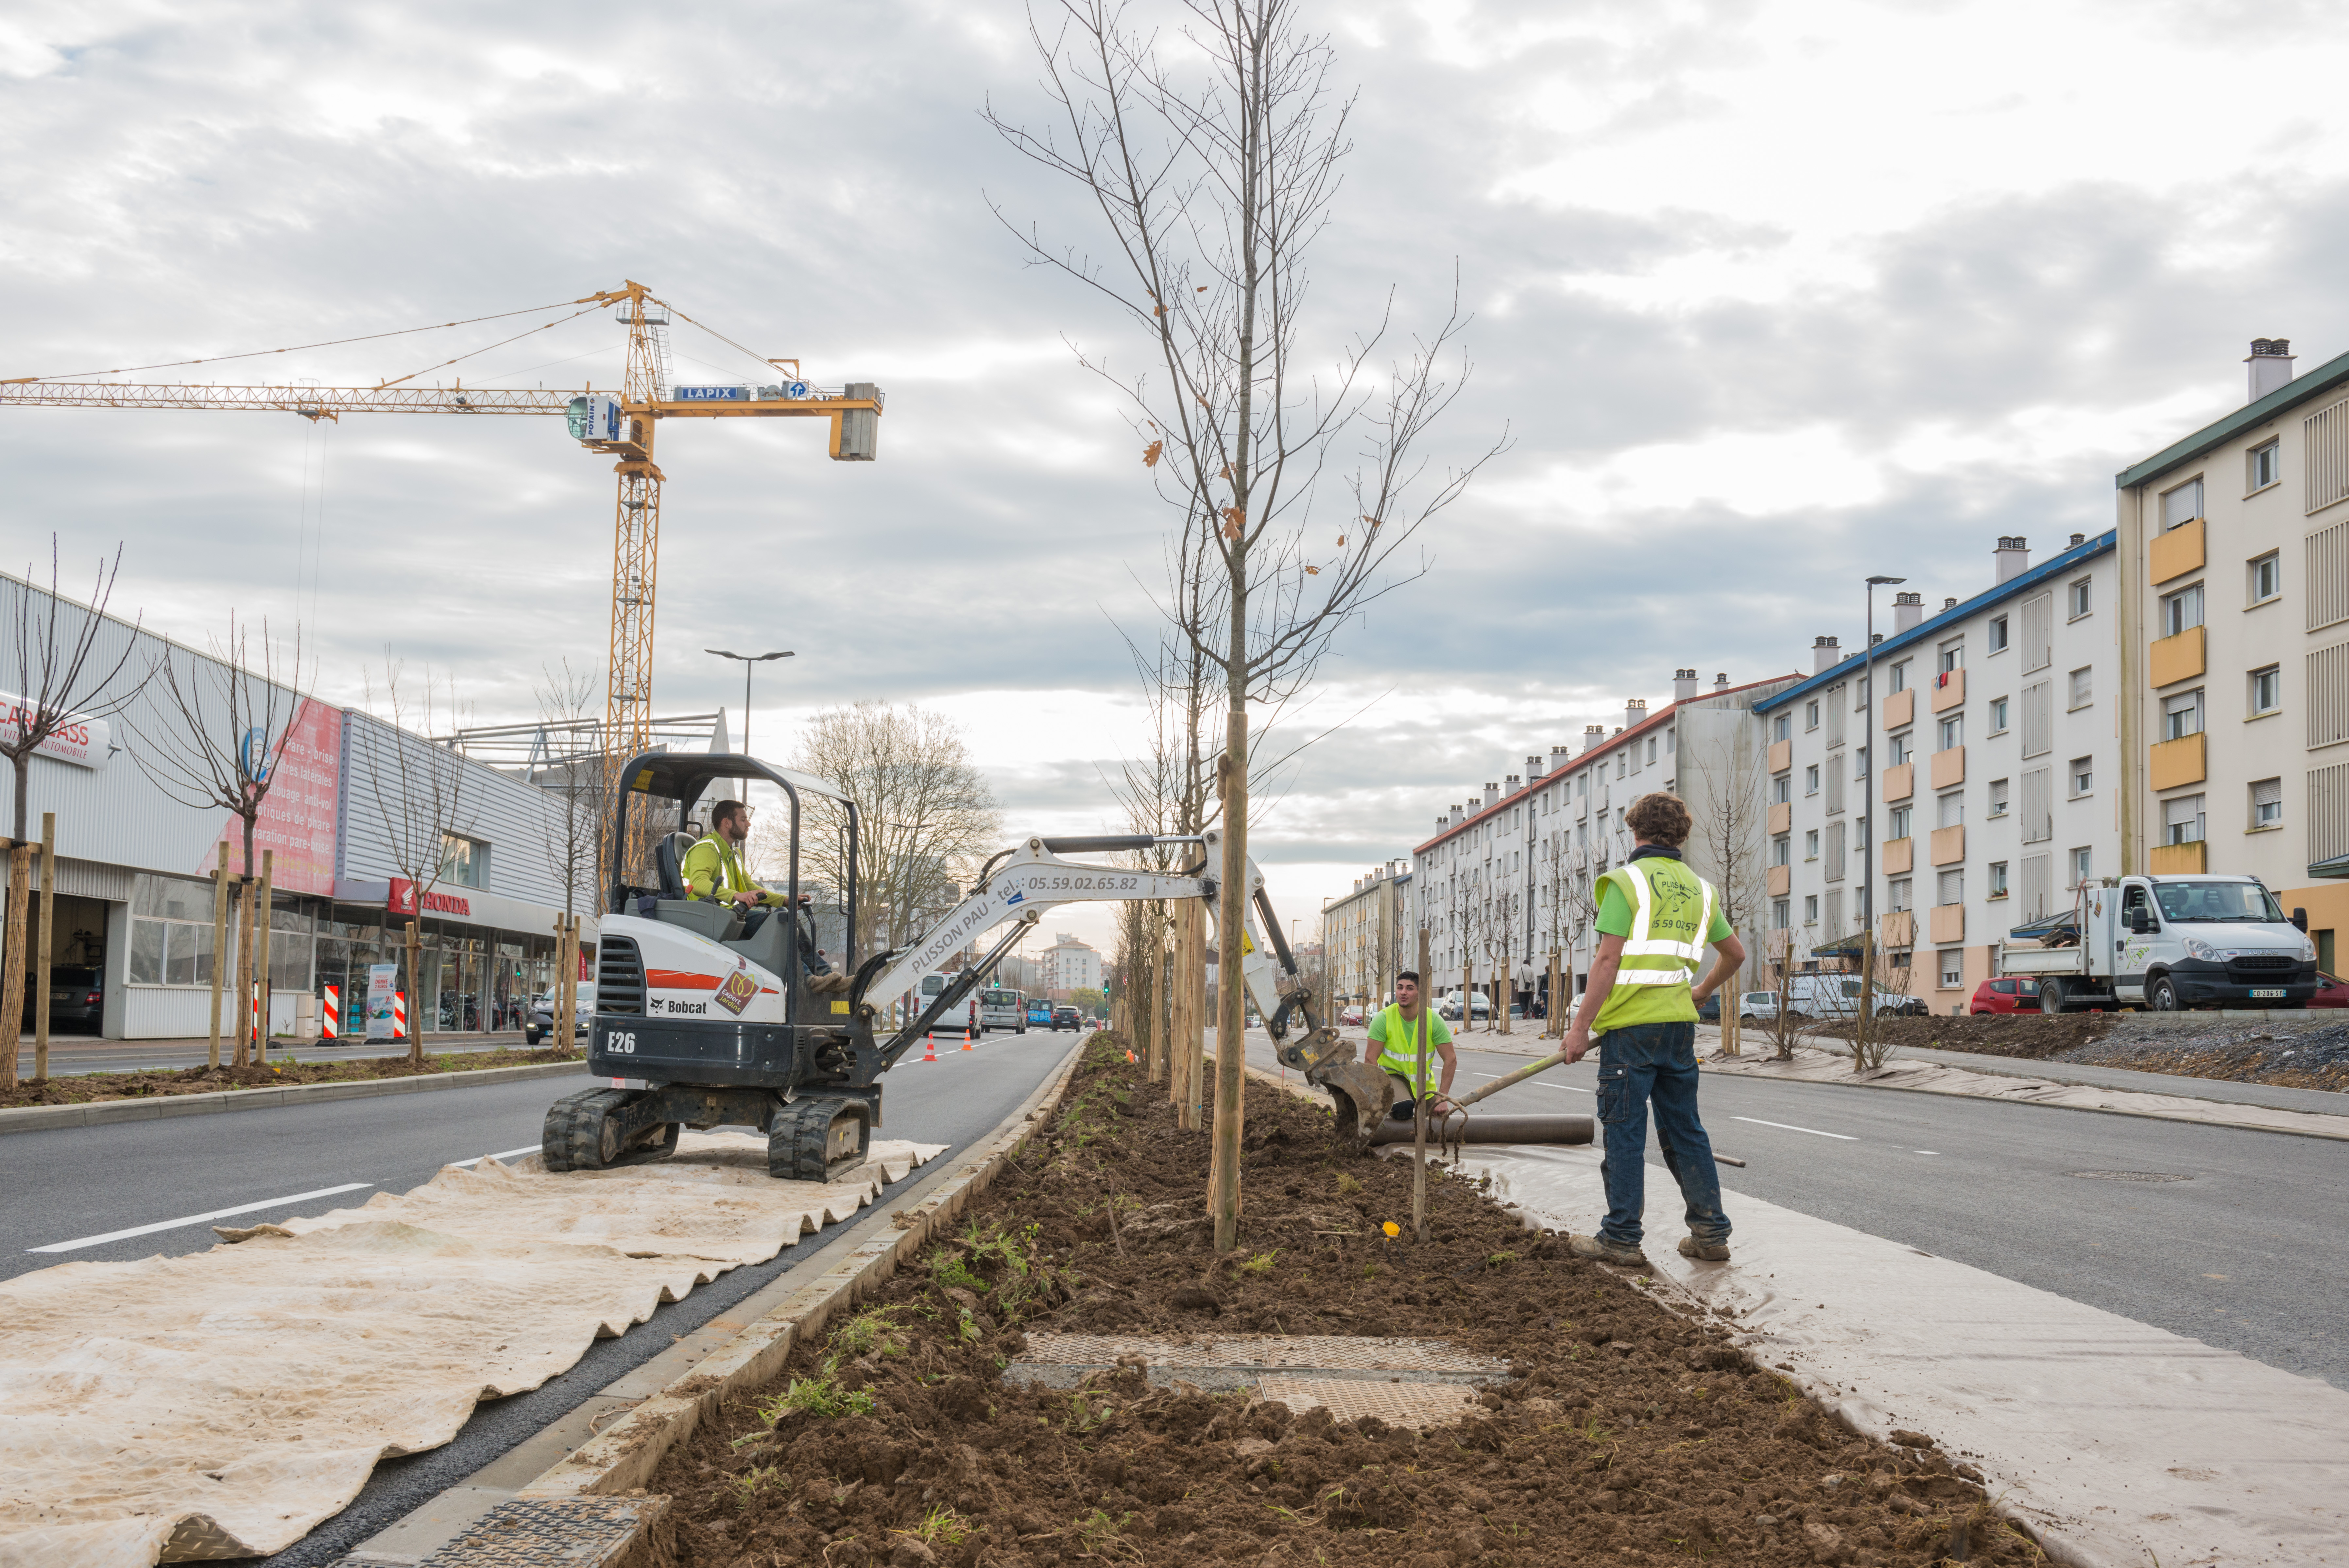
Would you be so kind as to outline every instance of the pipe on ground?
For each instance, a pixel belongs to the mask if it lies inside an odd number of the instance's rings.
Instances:
[[[1560,1145],[1589,1144],[1594,1138],[1594,1118],[1588,1116],[1557,1114],[1519,1114],[1456,1116],[1431,1123],[1427,1132],[1430,1149],[1448,1144],[1539,1144]],[[1409,1118],[1381,1122],[1371,1139],[1372,1147],[1413,1142],[1414,1127]]]

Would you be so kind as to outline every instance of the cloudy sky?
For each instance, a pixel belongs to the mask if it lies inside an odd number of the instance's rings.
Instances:
[[[1405,326],[1439,319],[1458,266],[1475,375],[1439,435],[1449,455],[1514,442],[1426,540],[1430,568],[1342,640],[1306,717],[1350,724],[1311,750],[1257,832],[1278,898],[1297,914],[1424,836],[1435,813],[1693,667],[1744,681],[1803,666],[1816,634],[1857,642],[1864,575],[1902,573],[1933,602],[1984,586],[1994,535],[2024,534],[2038,552],[2111,524],[2113,471],[2241,402],[2248,339],[2291,337],[2305,370],[2349,348],[2349,10],[2320,4],[1840,3],[1354,4],[1319,10],[1357,104],[1346,183],[1318,253],[1306,351],[1329,360],[1392,289]],[[657,707],[739,710],[739,676],[702,648],[795,648],[762,681],[752,739],[770,751],[817,707],[871,697],[938,706],[961,721],[1017,831],[1113,823],[1102,776],[1139,743],[1134,685],[1115,626],[1145,629],[1164,522],[1122,414],[1071,349],[1135,358],[1130,329],[1021,254],[988,204],[1081,248],[1101,244],[1097,220],[989,133],[978,116],[1046,117],[1021,10],[1006,3],[316,5],[21,0],[0,17],[0,261],[11,299],[0,376],[59,375],[349,337],[565,300],[632,276],[764,356],[798,356],[817,384],[876,379],[889,397],[876,464],[832,464],[812,423],[667,426]],[[387,654],[452,670],[476,722],[524,718],[543,663],[600,667],[605,645],[611,476],[550,421],[362,417],[318,431],[291,415],[8,410],[0,511],[16,563],[62,534],[71,560],[127,542],[118,607],[200,641],[230,610],[305,624],[321,692],[352,701]],[[492,341],[480,327],[167,377],[372,383]],[[622,335],[595,316],[466,362],[471,384],[614,385]],[[679,376],[749,374],[723,344],[678,330]]]

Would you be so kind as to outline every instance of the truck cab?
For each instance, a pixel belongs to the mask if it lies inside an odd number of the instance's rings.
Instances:
[[[2053,1013],[2073,1006],[2139,1006],[2160,1012],[2208,1006],[2302,1008],[2319,987],[2314,944],[2255,877],[2197,876],[2127,876],[2108,886],[2085,888],[2070,918],[2019,930],[2060,945],[2005,950],[2001,964],[2005,972],[2040,977],[2042,1011]]]

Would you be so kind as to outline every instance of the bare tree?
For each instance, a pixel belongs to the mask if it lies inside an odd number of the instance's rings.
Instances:
[[[1720,893],[1722,916],[1740,933],[1754,929],[1766,900],[1767,774],[1757,731],[1748,723],[1734,723],[1727,733],[1697,750],[1696,769],[1704,784],[1702,819],[1696,824],[1692,857]],[[1738,982],[1733,976],[1717,989],[1722,996],[1721,1027],[1723,1054],[1738,1054]],[[1683,724],[1683,752],[1689,750]]]
[[[1308,254],[1327,222],[1346,152],[1349,103],[1331,100],[1328,42],[1298,30],[1299,0],[1190,0],[1183,47],[1162,56],[1154,36],[1131,29],[1115,0],[1062,0],[1055,27],[1030,18],[1057,126],[1035,132],[988,112],[988,121],[1019,153],[1080,185],[1107,224],[1114,257],[1107,266],[1011,225],[1033,257],[1112,305],[1143,335],[1152,371],[1132,375],[1100,356],[1081,358],[1126,400],[1144,460],[1176,517],[1174,559],[1214,568],[1213,620],[1167,606],[1205,677],[1220,687],[1226,730],[1218,774],[1224,828],[1219,940],[1243,929],[1248,832],[1250,705],[1278,702],[1308,682],[1336,633],[1396,584],[1396,555],[1427,520],[1459,496],[1478,463],[1446,472],[1429,493],[1413,494],[1424,468],[1423,437],[1460,389],[1438,369],[1464,324],[1456,312],[1372,387],[1385,321],[1357,337],[1324,379],[1301,368]],[[1211,1201],[1218,1251],[1237,1245],[1242,1053],[1218,1049]],[[1361,443],[1345,524],[1310,523],[1310,500],[1333,444],[1349,438]],[[1240,987],[1223,987],[1218,1041],[1237,1042],[1244,1015]]]
[[[590,722],[601,711],[595,675],[573,670],[565,658],[558,668],[543,667],[533,694],[545,740],[545,761],[533,766],[533,781],[556,797],[557,806],[541,819],[544,852],[563,884],[564,911],[567,918],[599,901],[600,867],[597,863],[604,807],[609,797],[605,775],[610,763],[597,739],[597,726]]]
[[[0,722],[0,751],[8,760],[14,780],[5,938],[0,944],[0,1035],[9,1043],[0,1053],[0,1088],[14,1088],[17,1082],[18,1035],[25,994],[33,842],[28,836],[31,757],[42,749],[87,743],[88,734],[76,741],[77,727],[119,711],[132,693],[112,690],[136,649],[139,626],[135,621],[118,653],[109,654],[99,648],[107,607],[119,576],[120,545],[110,563],[100,559],[88,607],[70,603],[59,592],[59,548],[53,534],[51,581],[46,591],[36,587],[29,563],[24,579],[9,581],[0,609],[12,624],[6,629],[14,658],[13,691],[0,695],[7,711]]]
[[[439,1002],[423,994],[421,922],[431,893],[454,867],[459,839],[470,830],[474,806],[467,787],[466,761],[455,748],[423,737],[457,732],[462,722],[452,676],[437,685],[429,668],[420,681],[404,683],[403,665],[387,658],[379,693],[371,673],[363,687],[366,708],[393,732],[388,738],[361,729],[372,754],[364,769],[388,856],[409,887],[412,916],[408,940],[409,1062],[421,1065],[424,1009]]]
[[[939,907],[945,884],[962,882],[996,846],[1002,816],[983,777],[972,763],[958,728],[945,716],[921,708],[869,701],[820,711],[809,723],[796,750],[795,765],[832,784],[858,805],[858,951],[878,951],[913,939],[920,915]],[[818,799],[802,803],[802,870],[843,891],[848,888],[846,815],[832,801]],[[753,857],[772,876],[784,874],[788,846],[787,810],[754,828]]]

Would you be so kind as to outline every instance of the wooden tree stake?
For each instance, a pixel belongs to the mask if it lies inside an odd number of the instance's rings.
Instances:
[[[48,1077],[52,965],[54,947],[56,814],[44,812],[39,888],[40,901],[39,940],[34,961],[34,981],[36,991],[36,1023],[35,1080],[44,1080]]]
[[[208,1068],[216,1073],[220,1067],[225,955],[228,951],[229,876],[230,845],[224,837],[220,846],[218,863],[212,875],[215,884],[212,951],[210,963],[211,994]]]
[[[1413,1178],[1413,1222],[1416,1240],[1423,1244],[1428,1240],[1426,1155],[1429,1034],[1431,1004],[1423,978],[1417,1030],[1417,1053],[1414,1107]],[[1423,926],[1419,933],[1419,973],[1424,978],[1429,972],[1429,936]]]
[[[271,1015],[274,989],[273,933],[274,850],[263,850],[263,872],[254,919],[257,928],[254,959],[256,977],[253,991],[255,1013],[254,1035],[255,1064],[266,1064],[271,1032]]]

